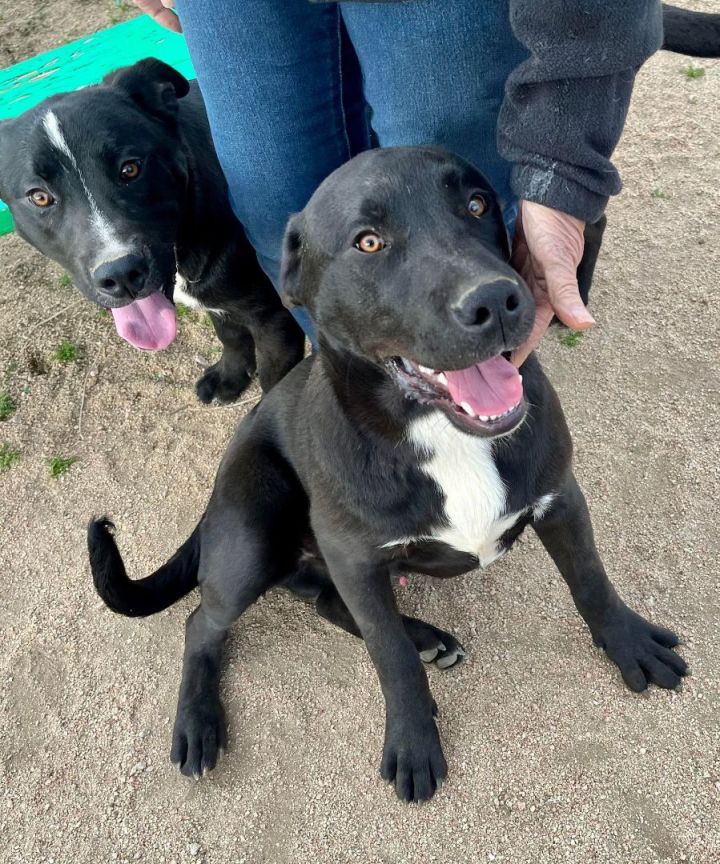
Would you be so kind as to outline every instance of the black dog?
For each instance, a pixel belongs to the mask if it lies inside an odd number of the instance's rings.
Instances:
[[[9,205],[19,234],[43,253],[62,264],[84,296],[112,312],[119,335],[141,350],[163,349],[175,338],[176,324],[173,298],[206,308],[224,348],[222,358],[197,381],[197,393],[202,402],[234,400],[244,390],[257,366],[261,385],[266,391],[303,357],[304,337],[288,311],[283,307],[230,208],[225,180],[215,155],[199,89],[166,64],[151,58],[109,74],[101,85],[51,97],[18,118],[0,124],[0,195]]]
[[[225,350],[222,357],[197,383],[200,400],[232,401],[243,391],[257,365],[262,388],[267,390],[302,357],[303,337],[275,296],[227,202],[227,190],[212,144],[199,89],[161,61],[148,59],[108,75],[102,85],[50,98],[16,119],[0,123],[0,195],[9,205],[19,233],[40,251],[62,264],[86,298],[112,310],[119,334],[136,347],[152,351],[167,346],[176,335],[172,298],[206,307]],[[720,55],[720,16],[663,6],[666,50],[712,58]],[[598,223],[587,226],[585,252],[578,274],[581,297],[586,303],[606,223],[604,215]]]
[[[608,580],[595,547],[587,506],[570,468],[571,441],[558,400],[533,354],[522,367],[522,378],[506,358],[528,335],[535,310],[529,291],[509,265],[509,247],[498,204],[485,179],[467,163],[436,148],[401,148],[366,152],[333,173],[289,225],[285,239],[284,284],[289,301],[306,305],[318,327],[320,350],[289,373],[243,421],[221,464],[211,501],[196,530],[169,562],[143,581],[129,581],[106,519],[90,523],[88,541],[95,587],[111,609],[126,615],[147,615],[165,608],[199,583],[203,601],[188,619],[183,674],[171,756],[185,775],[198,775],[213,767],[226,736],[218,686],[222,644],[229,626],[268,588],[281,584],[316,600],[321,615],[364,638],[380,678],[388,712],[381,772],[404,800],[429,798],[447,771],[434,719],[434,705],[420,658],[450,667],[463,652],[453,636],[397,613],[390,576],[400,570],[450,577],[487,565],[506,551],[527,525],[532,525],[560,570],[593,637],[618,666],[628,686],[640,692],[650,683],[675,688],[688,667],[671,649],[679,641],[672,632],[650,624],[624,604]]]

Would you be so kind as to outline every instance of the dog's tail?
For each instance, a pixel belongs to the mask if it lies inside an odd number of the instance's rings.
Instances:
[[[131,617],[149,616],[165,609],[190,592],[198,583],[197,579],[200,547],[199,525],[185,542],[166,563],[149,576],[138,580],[128,578],[123,561],[113,536],[114,525],[107,517],[89,522],[87,536],[90,565],[96,590],[107,606],[116,613]]]
[[[699,57],[715,58],[720,57],[720,13],[703,13],[675,7],[663,3],[664,40],[663,49],[677,53]]]

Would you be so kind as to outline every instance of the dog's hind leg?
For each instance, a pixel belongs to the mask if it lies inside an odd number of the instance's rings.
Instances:
[[[294,563],[299,546],[290,527],[283,528],[283,543],[271,534],[272,525],[292,523],[292,516],[283,505],[273,508],[273,501],[256,502],[249,492],[247,506],[223,501],[221,506],[209,510],[202,527],[200,562],[198,576],[202,600],[187,620],[183,668],[170,759],[184,775],[198,777],[215,766],[219,753],[226,744],[225,717],[219,691],[223,643],[229,628],[263,593],[285,577]],[[249,483],[254,483],[254,476],[249,475]],[[268,515],[263,521],[261,511]]]
[[[415,646],[423,662],[427,664],[433,663],[440,669],[444,670],[456,666],[465,656],[465,650],[453,635],[419,619],[403,615],[402,620],[407,634]]]
[[[357,637],[362,638],[359,628],[332,582],[328,572],[321,560],[315,558],[302,560],[293,574],[283,582],[282,587],[286,588],[304,599],[314,601],[317,611],[320,616],[334,625]],[[465,655],[464,649],[454,636],[422,620],[403,615],[402,619],[406,633],[415,646],[424,663],[435,663],[439,669],[447,669],[458,664]]]
[[[208,368],[196,383],[196,393],[201,402],[208,404],[214,400],[223,403],[229,403],[235,401],[249,385],[256,368],[254,339],[249,329],[234,319],[231,314],[212,312],[208,313],[218,337],[223,345],[223,352],[219,361]]]
[[[232,618],[203,601],[189,617],[186,623],[186,635],[182,679],[174,728],[170,758],[183,775],[198,778],[215,767],[216,762],[226,743],[225,713],[219,694],[220,671],[223,643]]]
[[[453,635],[419,619],[402,615],[402,621],[407,635],[414,645],[424,663],[428,664],[433,663],[440,669],[448,669],[458,664],[466,656],[462,646]],[[359,628],[333,585],[322,590],[316,601],[316,608],[320,616],[339,627],[356,636],[362,638]]]

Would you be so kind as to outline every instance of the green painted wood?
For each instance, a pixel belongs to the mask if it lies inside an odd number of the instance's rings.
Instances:
[[[0,121],[17,116],[51,95],[98,83],[105,74],[119,67],[131,64],[146,57],[156,57],[171,65],[188,78],[196,78],[183,36],[156,25],[148,16],[140,16],[131,20],[114,26],[26,60],[0,71]],[[0,236],[13,230],[12,218],[6,205],[0,201]]]
[[[14,229],[13,221],[8,208],[1,200],[0,203],[0,236],[12,232]]]

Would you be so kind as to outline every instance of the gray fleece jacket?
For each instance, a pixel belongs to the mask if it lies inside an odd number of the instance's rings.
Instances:
[[[660,0],[505,0],[515,36],[528,49],[529,56],[508,78],[498,123],[498,146],[501,156],[513,163],[512,186],[517,196],[556,208],[592,223],[602,215],[609,197],[620,192],[621,180],[610,159],[622,133],[637,69],[661,46],[663,26]],[[375,2],[410,2],[414,0],[375,0]],[[437,0],[438,5],[453,0]]]

